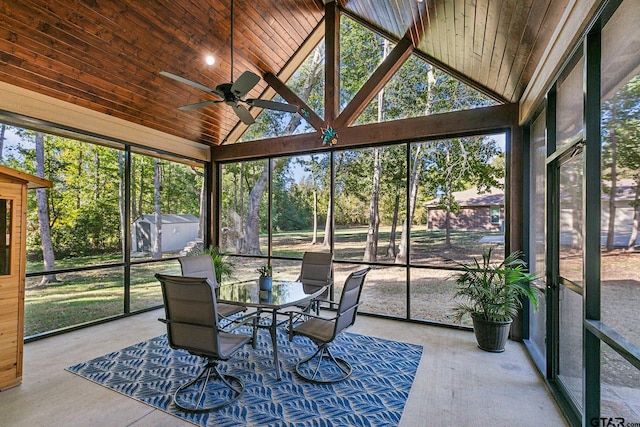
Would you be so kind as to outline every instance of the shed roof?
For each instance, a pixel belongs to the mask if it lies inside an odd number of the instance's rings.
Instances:
[[[162,224],[192,223],[198,223],[199,219],[195,215],[189,214],[162,214],[161,216]],[[155,224],[156,220],[156,216],[152,214],[143,214],[138,217],[134,222],[147,222]]]

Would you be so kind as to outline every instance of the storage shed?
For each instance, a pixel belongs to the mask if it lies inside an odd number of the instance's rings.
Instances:
[[[161,214],[162,252],[169,252],[183,249],[188,243],[198,238],[199,220],[197,216],[190,214]],[[132,247],[135,252],[151,252],[156,232],[156,216],[152,214],[143,214],[136,219],[133,223],[132,232]]]

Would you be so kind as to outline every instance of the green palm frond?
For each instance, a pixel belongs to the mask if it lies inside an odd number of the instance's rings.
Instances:
[[[537,295],[529,286],[530,282],[535,278],[535,274],[527,273],[526,264],[522,259],[523,254],[520,250],[510,254],[501,262],[497,264],[491,262],[492,248],[483,252],[481,262],[475,257],[471,263],[456,263],[462,270],[455,276],[457,288],[455,295],[458,302],[454,310],[454,320],[460,322],[465,315],[472,314],[479,316],[487,320],[506,321],[515,317],[522,306],[522,298],[526,296],[532,303],[533,307],[537,309]]]

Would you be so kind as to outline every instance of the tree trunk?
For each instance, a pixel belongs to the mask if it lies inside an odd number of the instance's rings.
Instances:
[[[83,176],[83,170],[82,166],[83,162],[83,153],[81,150],[78,154],[77,163],[77,172],[76,172],[78,177]],[[76,191],[75,197],[76,201],[76,208],[78,211],[81,207],[81,193],[80,191]]]
[[[616,206],[615,202],[617,190],[617,153],[615,127],[613,124],[616,120],[615,113],[615,107],[612,112],[612,124],[609,132],[611,143],[611,186],[608,203],[609,216],[607,233],[606,246],[607,251],[614,250],[615,226]]]
[[[204,242],[205,216],[205,207],[206,183],[204,178],[202,181],[199,197],[199,222],[197,238],[202,239],[204,243],[205,249],[208,245],[208,242]],[[219,244],[215,241],[214,245],[216,246]]]
[[[268,178],[269,164],[265,162],[265,167],[250,193],[247,202],[246,219],[244,229],[244,234],[241,240],[242,247],[239,253],[254,255],[261,255],[259,236],[259,213],[261,200],[268,183]]]
[[[399,207],[400,195],[396,193],[395,200],[390,235],[388,248],[387,249],[387,258],[395,258],[397,254],[396,247],[395,238],[397,223]]]
[[[100,169],[101,165],[100,158],[98,150],[96,150],[94,160],[95,167],[94,182],[94,200],[99,200],[103,186],[101,182]]]
[[[236,241],[236,252],[241,253],[243,246],[243,240],[242,233],[244,226],[245,222],[245,218],[240,214],[244,209],[244,177],[245,163],[241,161],[240,168],[240,173],[239,178],[240,182],[239,193],[239,197],[234,218],[235,231]]]
[[[452,181],[452,168],[450,156],[450,152],[447,148],[446,153],[447,176],[446,185],[446,199],[445,222],[445,245],[446,249],[451,248],[451,207],[453,198]]]
[[[313,235],[311,243],[313,245],[317,244],[318,226],[318,211],[317,207],[318,203],[317,196],[317,190],[318,189],[314,188],[313,195]]]
[[[131,172],[130,170],[130,198],[131,202],[130,213],[132,217],[132,221],[137,218],[137,211],[136,196],[135,187],[134,164],[134,157],[129,154]]]
[[[421,171],[421,159],[423,148],[423,144],[418,144],[416,148],[416,152],[414,157],[410,183],[409,208],[407,215],[403,223],[401,238],[401,240],[395,262],[398,263],[406,263],[408,259],[407,248],[407,244],[409,236],[409,226],[412,222],[414,214],[417,197],[419,182]]]
[[[378,206],[379,202],[380,180],[381,169],[380,148],[373,148],[374,156],[372,192],[370,201],[369,224],[365,251],[363,261],[373,262],[377,261],[377,248],[379,228],[379,221],[380,223]]]
[[[330,242],[331,220],[331,203],[328,203],[327,210],[327,215],[325,223],[325,228],[323,242],[323,247],[328,247],[330,246]]]
[[[204,237],[205,219],[205,185],[206,185],[204,177],[205,177],[204,173],[199,172],[196,168],[191,167],[191,171],[195,176],[203,178],[200,190],[199,199],[199,227],[197,237],[201,239],[205,238]],[[205,242],[205,248],[208,246]]]
[[[44,268],[45,271],[50,271],[55,269],[55,259],[51,237],[48,207],[47,190],[43,188],[36,190],[37,205],[39,228],[42,245]],[[44,170],[44,135],[38,131],[35,136],[36,156],[36,176],[43,178],[45,177]],[[50,274],[42,276],[39,286],[44,286],[50,283],[59,282],[54,274]]]
[[[403,224],[401,240],[395,262],[398,263],[405,263],[408,259],[407,248],[409,229],[413,219],[418,190],[419,181],[421,170],[421,159],[423,148],[423,144],[418,144],[415,154],[410,183],[409,206],[409,210]],[[432,89],[436,81],[434,72],[432,67],[429,67],[427,74],[427,88],[428,94],[425,109],[425,115],[431,114],[431,107],[433,103],[434,94]]]
[[[144,162],[141,162],[139,179],[140,181],[138,199],[138,210],[136,213],[136,217],[142,216],[143,212],[143,197],[145,190],[145,185],[144,187],[145,182],[144,179],[145,173]]]
[[[154,164],[154,199],[155,221],[155,233],[153,241],[152,254],[152,259],[160,259],[162,256],[162,225],[161,202],[161,188],[160,165],[158,159],[154,158],[153,160]]]
[[[124,184],[125,175],[124,171],[125,167],[124,162],[124,152],[119,150],[118,155],[119,185],[119,207],[120,213],[121,235],[121,243],[122,253],[125,254],[126,249],[125,240],[126,235],[128,228],[129,230],[129,225],[125,223],[125,204],[126,202]]]

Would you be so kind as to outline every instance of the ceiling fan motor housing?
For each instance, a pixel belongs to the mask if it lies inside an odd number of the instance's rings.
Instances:
[[[232,86],[232,83],[223,83],[216,86],[217,91],[223,94],[224,102],[228,104],[235,104],[238,100],[238,94],[236,94],[231,90]]]

